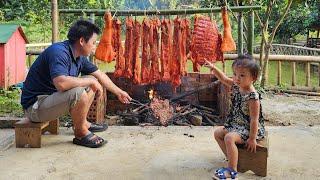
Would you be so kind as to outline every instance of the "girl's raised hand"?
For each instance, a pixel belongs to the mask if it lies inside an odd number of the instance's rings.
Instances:
[[[204,66],[209,68],[212,69],[214,68],[214,63],[210,62],[207,60],[205,60]]]

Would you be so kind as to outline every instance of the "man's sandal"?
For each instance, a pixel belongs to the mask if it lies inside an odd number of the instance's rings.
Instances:
[[[89,134],[79,139],[80,138],[74,138],[73,141],[74,144],[83,146],[93,148],[97,148],[102,146],[107,143],[107,141],[91,132]]]
[[[215,172],[214,176],[211,178],[218,180],[237,180],[237,176],[238,172],[237,173],[234,169],[230,168],[226,168],[222,167],[222,168],[217,169]],[[225,175],[229,175],[228,177]]]
[[[102,124],[91,123],[90,127],[88,129],[89,131],[94,132],[100,132],[105,131],[108,127],[108,125],[106,123]]]

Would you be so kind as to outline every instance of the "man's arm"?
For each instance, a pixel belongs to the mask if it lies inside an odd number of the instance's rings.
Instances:
[[[104,87],[109,91],[116,95],[121,102],[125,103],[129,103],[131,101],[131,97],[124,91],[114,84],[108,76],[104,73],[99,70],[96,71],[90,74],[97,78],[98,80],[101,84]]]
[[[102,89],[102,88],[100,84],[95,79],[91,78],[81,78],[69,76],[61,75],[62,76],[58,76],[53,79],[53,83],[59,92],[60,91],[64,91],[69,90],[76,87],[91,87],[95,93],[97,90],[101,95]]]

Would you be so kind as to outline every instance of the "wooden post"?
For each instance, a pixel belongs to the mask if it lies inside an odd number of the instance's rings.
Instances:
[[[291,67],[292,69],[292,86],[296,86],[296,62],[292,62],[291,66],[292,65]]]
[[[308,88],[310,85],[310,62],[307,62],[306,65],[306,70],[305,68],[306,76],[306,84],[305,84]]]
[[[279,85],[281,85],[281,81],[282,77],[280,76],[282,76],[281,71],[281,61],[279,61],[281,60],[277,61],[277,67],[278,65],[277,70],[277,85],[281,86]]]
[[[52,43],[54,43],[58,41],[58,4],[57,0],[51,0],[51,8],[52,24]]]

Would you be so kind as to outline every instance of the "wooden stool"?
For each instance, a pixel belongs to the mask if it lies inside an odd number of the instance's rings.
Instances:
[[[238,147],[238,163],[237,167],[239,172],[243,173],[249,170],[253,171],[256,175],[263,176],[264,178],[267,174],[267,161],[269,145],[267,131],[264,139],[260,141],[257,143],[263,147],[260,147],[257,146],[256,153],[252,153],[247,151],[246,147],[243,145],[237,145]]]
[[[52,134],[58,134],[59,123],[59,119],[52,120],[52,121],[43,122],[35,123],[37,122],[32,122],[28,119],[27,118],[15,123],[15,135],[16,147],[19,148],[29,147],[34,148],[40,148],[41,146],[41,134],[42,134],[47,131],[51,133]]]

